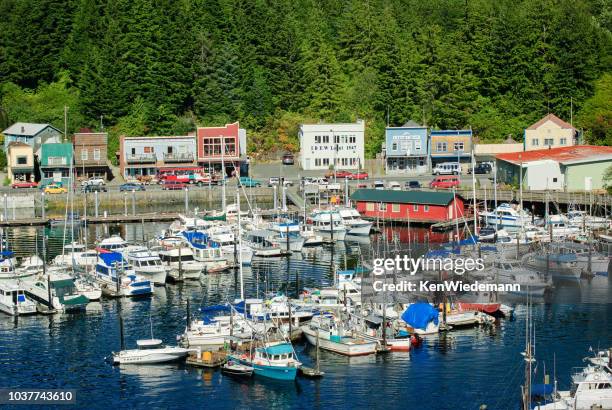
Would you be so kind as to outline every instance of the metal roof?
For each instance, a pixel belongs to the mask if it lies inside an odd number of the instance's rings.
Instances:
[[[46,128],[50,127],[61,133],[58,129],[49,124],[43,124],[29,123],[17,122],[12,125],[8,128],[1,132],[6,135],[34,136],[38,134]]]
[[[452,192],[428,191],[405,191],[387,190],[365,189],[360,189],[351,194],[351,199],[354,201],[377,202],[392,203],[447,205],[452,201],[454,196]],[[461,197],[457,193],[456,197]]]
[[[562,147],[539,150],[500,154],[496,155],[497,159],[517,165],[536,161],[551,160],[556,161],[562,164],[571,164],[612,160],[612,147],[605,146],[579,145],[575,146]]]

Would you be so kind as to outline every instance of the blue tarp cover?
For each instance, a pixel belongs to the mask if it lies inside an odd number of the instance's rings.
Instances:
[[[433,321],[437,326],[439,313],[438,310],[426,302],[418,302],[420,303],[411,304],[406,311],[402,314],[401,318],[410,326],[417,329],[426,329],[429,322]]]
[[[123,259],[121,254],[117,252],[110,252],[106,253],[100,253],[99,256],[107,266],[112,266],[114,263],[119,262]]]
[[[194,247],[202,249],[206,248],[206,245],[208,240],[208,236],[202,232],[192,231],[183,231],[182,234]]]

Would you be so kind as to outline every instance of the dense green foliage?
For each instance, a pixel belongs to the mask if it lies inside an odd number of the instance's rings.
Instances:
[[[98,127],[101,119],[111,130],[111,156],[119,135],[183,133],[198,124],[215,125],[238,120],[249,130],[250,150],[295,149],[297,124],[303,121],[351,121],[363,117],[368,123],[366,150],[370,156],[380,149],[385,121],[397,126],[410,119],[438,128],[471,127],[482,140],[497,141],[511,134],[520,140],[524,128],[550,111],[569,121],[571,97],[575,116],[591,142],[610,143],[612,42],[612,12],[609,0],[234,0],[4,0],[0,2],[0,99],[10,121],[48,121],[63,129],[63,105],[70,106],[70,130],[83,126]]]

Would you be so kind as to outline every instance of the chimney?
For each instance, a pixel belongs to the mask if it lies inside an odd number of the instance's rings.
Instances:
[[[25,128],[22,124],[21,129],[21,133],[24,133],[25,132]]]

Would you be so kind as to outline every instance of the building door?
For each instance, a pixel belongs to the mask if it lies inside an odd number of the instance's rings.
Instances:
[[[53,174],[53,181],[56,182],[62,182],[62,172],[60,171],[54,171]]]

